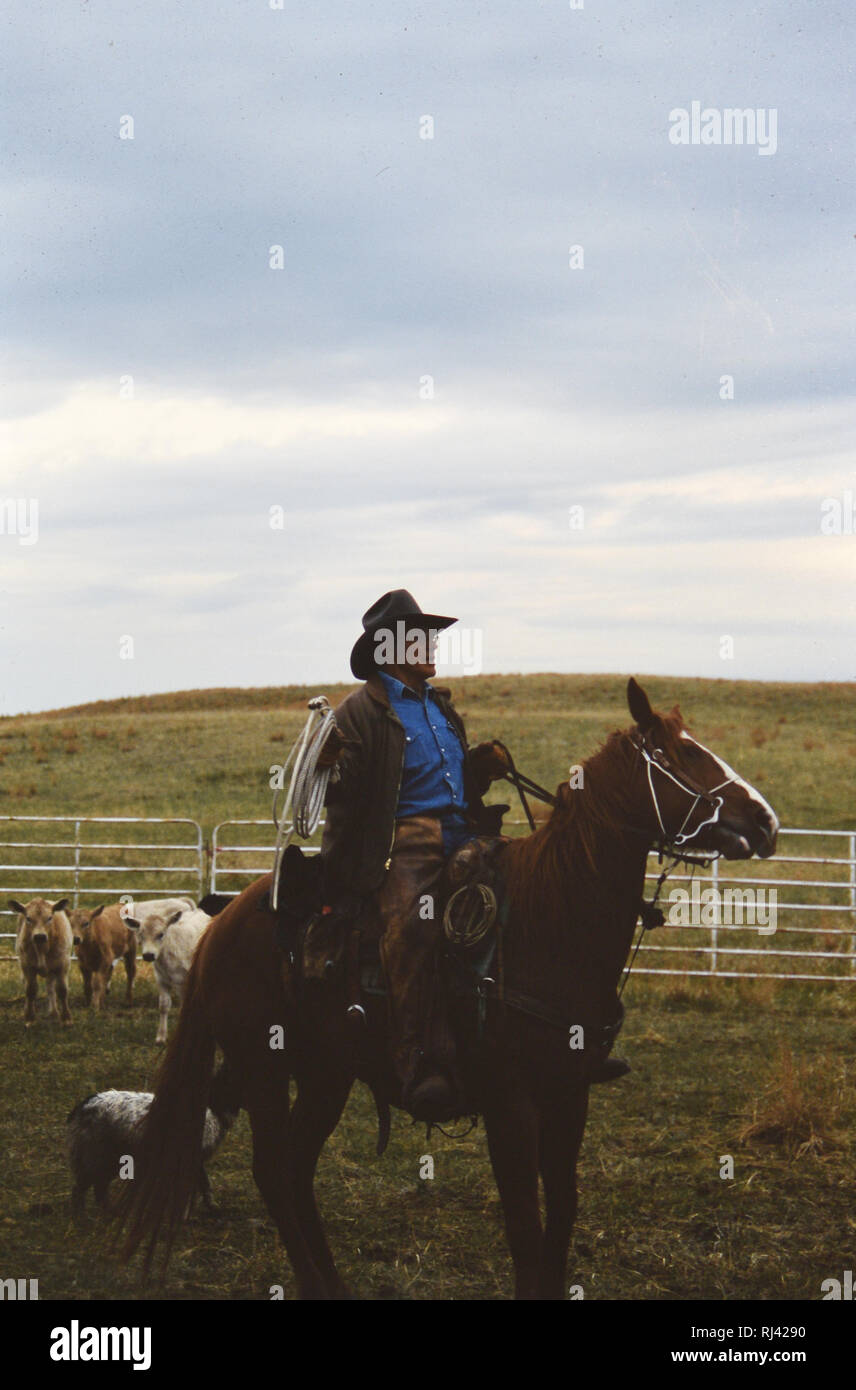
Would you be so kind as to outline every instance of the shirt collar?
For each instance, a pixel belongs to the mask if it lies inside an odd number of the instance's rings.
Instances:
[[[391,698],[399,700],[403,698],[408,697],[419,700],[424,699],[415,690],[403,684],[398,678],[394,677],[383,671],[379,670],[378,672]],[[426,693],[433,693],[430,683],[425,682],[424,689]]]

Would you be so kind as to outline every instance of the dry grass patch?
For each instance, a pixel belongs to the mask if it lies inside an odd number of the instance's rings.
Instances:
[[[768,1145],[778,1148],[796,1160],[809,1155],[819,1156],[844,1147],[844,1140],[837,1126],[841,1119],[843,1104],[843,1085],[830,1076],[829,1066],[823,1062],[795,1062],[789,1045],[783,1045],[762,1096],[753,1103],[751,1120],[740,1130],[739,1143],[749,1145]]]

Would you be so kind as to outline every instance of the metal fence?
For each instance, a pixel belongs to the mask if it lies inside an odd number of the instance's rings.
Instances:
[[[195,820],[182,818],[13,816],[2,815],[0,821],[0,939],[14,939],[15,931],[1,929],[14,924],[15,913],[8,905],[9,896],[25,901],[39,895],[53,900],[68,896],[73,907],[117,900],[123,892],[139,896],[201,896],[204,891],[205,867],[202,828]]]
[[[237,894],[255,878],[271,871],[277,831],[271,820],[234,820],[223,822],[215,826],[212,834],[210,858],[210,892]],[[312,843],[301,842],[301,848],[308,854],[318,853],[320,846],[320,834],[324,823],[322,820]]]
[[[759,979],[774,977],[822,982],[856,983],[856,831],[784,829],[779,832],[780,852],[771,860],[714,861],[709,869],[670,874],[659,901],[671,925],[646,934],[633,972],[648,975]],[[241,820],[220,823],[213,832],[211,858],[211,891],[237,893],[254,878],[270,870],[275,833],[270,821]],[[656,857],[652,855],[646,879],[652,887],[660,873]],[[687,897],[685,902],[672,896],[677,888]],[[509,828],[522,828],[526,822],[510,821]],[[317,853],[318,844],[305,847],[308,853]],[[682,925],[682,914],[691,919]]]
[[[708,869],[670,874],[659,901],[670,924],[647,934],[633,970],[634,974],[731,979],[781,978],[818,982],[856,983],[856,830],[782,829],[777,856],[770,860],[716,861]],[[73,903],[114,900],[122,893],[202,896],[206,878],[211,892],[236,894],[271,867],[276,832],[270,820],[233,820],[220,823],[213,829],[207,874],[202,831],[197,821],[176,818],[2,817],[0,833],[25,825],[31,830],[0,841],[0,911],[6,912],[7,896],[69,896]],[[74,827],[63,838],[47,840],[32,830],[33,825]],[[107,825],[128,828],[123,838],[103,839],[96,828]],[[647,876],[650,890],[660,870],[653,856]],[[302,846],[307,853],[318,853],[321,826],[313,843]],[[145,841],[131,833],[130,827],[147,827]],[[521,830],[524,823],[512,820],[509,829]]]
[[[670,875],[659,902],[668,919],[677,923],[647,934],[634,971],[647,974],[756,979],[779,977],[806,981],[856,982],[856,831],[798,829],[779,831],[779,852],[770,860],[714,861],[708,870]],[[647,878],[655,881],[658,870],[652,865]],[[681,916],[692,916],[692,923],[681,924]],[[677,887],[687,899],[675,901]]]

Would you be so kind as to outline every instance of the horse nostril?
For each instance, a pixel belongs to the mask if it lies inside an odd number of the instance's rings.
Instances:
[[[755,811],[754,819],[764,838],[764,846],[757,851],[763,857],[768,857],[774,852],[777,839],[778,824],[774,816],[762,806]]]
[[[763,833],[768,841],[772,841],[775,837],[775,833],[777,828],[775,820],[765,808],[760,808],[756,811],[755,818],[756,823]]]

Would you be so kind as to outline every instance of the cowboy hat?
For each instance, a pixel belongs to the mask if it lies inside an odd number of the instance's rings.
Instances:
[[[408,590],[400,589],[388,592],[367,610],[362,619],[363,633],[353,647],[350,658],[350,664],[353,675],[359,679],[367,679],[376,668],[373,652],[375,636],[381,629],[394,627],[397,622],[404,621],[414,628],[443,630],[456,622],[458,618],[424,613]]]

